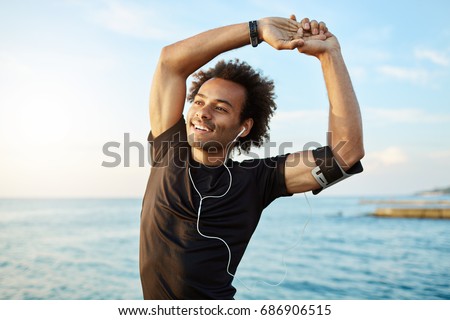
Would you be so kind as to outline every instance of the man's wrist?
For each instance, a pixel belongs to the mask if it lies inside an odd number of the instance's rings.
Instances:
[[[341,51],[339,48],[330,48],[332,49],[328,49],[321,53],[317,55],[317,57],[322,63],[330,61],[335,61],[336,59],[341,60],[343,59]]]
[[[262,41],[259,35],[258,21],[256,20],[251,20],[253,21],[249,21],[248,25],[249,27],[249,31],[250,43],[253,47],[257,47],[259,43],[263,42]]]

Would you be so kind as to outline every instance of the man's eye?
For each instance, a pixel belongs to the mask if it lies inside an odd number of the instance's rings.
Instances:
[[[222,112],[227,112],[227,110],[221,107],[217,106],[216,105],[215,109]]]
[[[198,105],[202,105],[202,101],[197,101],[199,100],[195,101],[194,100],[194,104]]]

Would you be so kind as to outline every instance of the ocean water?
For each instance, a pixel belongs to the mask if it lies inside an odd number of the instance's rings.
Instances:
[[[309,196],[307,201],[302,195],[277,200],[266,209],[238,270],[234,284],[238,290],[237,299],[450,299],[450,220],[406,219],[375,218],[369,215],[381,204],[363,202],[357,197],[341,197]],[[0,207],[0,299],[142,299],[138,265],[139,227],[141,199],[78,199],[16,200],[1,199]]]

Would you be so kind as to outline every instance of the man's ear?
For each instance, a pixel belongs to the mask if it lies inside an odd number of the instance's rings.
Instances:
[[[249,118],[243,121],[242,127],[246,129],[245,130],[241,135],[241,137],[243,137],[247,136],[250,132],[252,127],[253,127],[253,123],[254,123],[252,118]]]

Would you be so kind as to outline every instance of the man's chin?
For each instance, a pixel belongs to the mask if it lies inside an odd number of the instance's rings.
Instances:
[[[188,137],[188,142],[190,146],[190,147],[194,148],[201,149],[206,152],[211,153],[217,153],[224,149],[221,143],[217,141],[209,141],[195,140],[193,136],[193,135]]]

